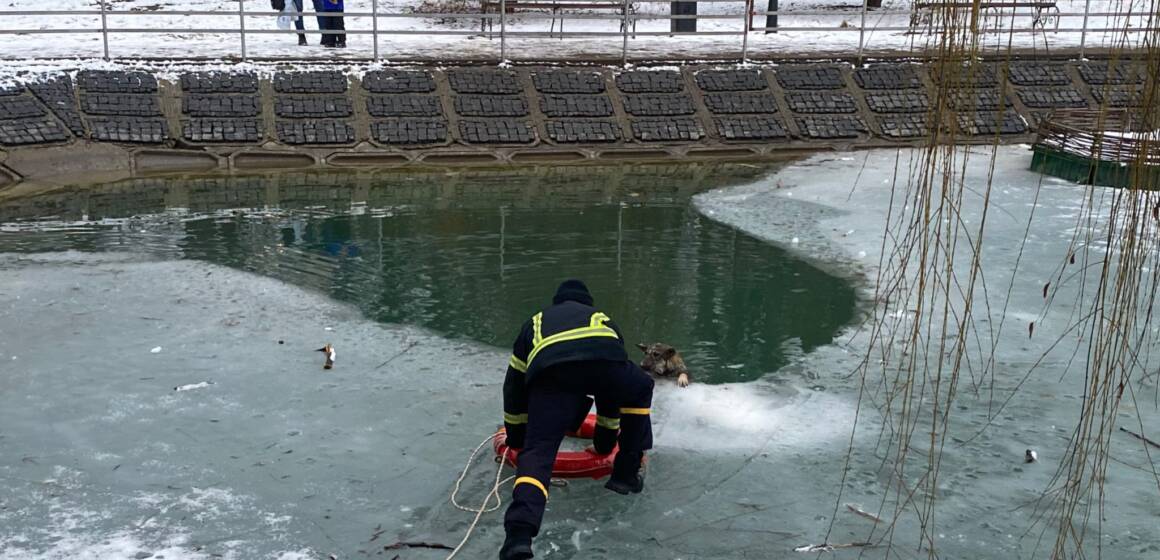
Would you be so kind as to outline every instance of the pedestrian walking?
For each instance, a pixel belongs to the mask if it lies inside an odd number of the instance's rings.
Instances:
[[[302,15],[303,9],[303,5],[302,0],[292,0],[295,9],[294,24],[297,31],[298,39],[298,45],[303,46],[308,44],[306,36],[304,32],[305,28]]]
[[[293,6],[294,15],[285,14],[287,6],[286,0],[271,0],[271,5],[272,9],[283,13],[279,18],[279,27],[283,29],[289,29],[288,24],[284,24],[283,18],[287,18],[293,20],[293,26],[298,30],[298,45],[303,46],[308,44],[304,30],[304,23],[302,17],[302,0],[291,0],[290,6]]]

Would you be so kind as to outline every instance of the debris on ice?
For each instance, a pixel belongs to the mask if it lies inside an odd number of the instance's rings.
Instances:
[[[180,392],[209,387],[209,386],[215,384],[212,382],[208,382],[204,381],[199,383],[193,384],[188,384],[175,387],[173,391]]]

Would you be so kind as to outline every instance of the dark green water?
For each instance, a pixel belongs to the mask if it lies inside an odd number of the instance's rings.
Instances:
[[[573,276],[587,281],[600,307],[619,322],[631,342],[667,341],[680,349],[698,378],[709,383],[753,379],[783,366],[793,353],[825,344],[854,316],[855,297],[852,287],[764,243],[698,215],[689,199],[695,192],[753,179],[766,171],[753,166],[695,165],[675,167],[547,168],[529,172],[471,172],[408,174],[341,174],[199,179],[150,179],[0,202],[0,251],[135,251],[165,258],[196,259],[255,272],[323,292],[356,306],[375,320],[419,325],[440,333],[507,347],[523,320],[548,303],[558,281]]]

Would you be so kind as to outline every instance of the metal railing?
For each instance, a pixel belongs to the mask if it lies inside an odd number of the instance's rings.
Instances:
[[[394,41],[416,51],[420,48],[406,37],[469,37],[485,39],[489,45],[498,45],[498,61],[507,61],[513,42],[523,51],[542,53],[529,58],[540,59],[556,45],[545,40],[588,39],[607,49],[606,39],[618,39],[620,61],[630,61],[630,44],[649,38],[677,38],[669,44],[677,55],[681,37],[712,38],[736,38],[736,43],[720,42],[716,49],[737,49],[718,59],[749,60],[754,42],[769,42],[770,34],[813,34],[845,34],[851,38],[841,50],[862,57],[871,46],[870,36],[893,38],[894,42],[915,42],[948,30],[947,20],[961,21],[969,13],[941,7],[927,25],[916,25],[918,12],[912,9],[870,9],[864,0],[859,11],[760,10],[753,0],[698,0],[715,12],[718,6],[733,6],[733,12],[684,15],[640,12],[639,6],[670,4],[669,0],[651,0],[591,2],[590,11],[522,11],[519,0],[499,0],[488,3],[498,7],[498,13],[416,13],[384,10],[385,0],[347,1],[354,10],[343,12],[276,12],[268,8],[267,0],[222,0],[223,7],[237,6],[228,10],[113,9],[109,0],[99,0],[97,10],[0,10],[0,26],[20,19],[95,18],[93,26],[0,27],[0,39],[21,36],[100,34],[102,59],[113,60],[116,35],[171,36],[190,42],[190,35],[236,35],[238,51],[223,52],[220,44],[214,44],[212,54],[182,56],[143,42],[124,42],[138,52],[124,58],[220,59],[224,58],[297,60],[305,58],[297,51],[290,55],[255,52],[255,47],[268,35],[317,35],[370,36],[370,54],[340,55],[345,60],[384,60],[381,43]],[[1055,28],[1036,25],[1030,11],[995,9],[974,32],[984,36],[1002,35],[1071,36],[1083,57],[1090,35],[1097,33],[1127,36],[1157,32],[1156,14],[1122,12],[1092,11],[1092,0],[1086,0],[1084,12],[1053,11],[1046,15],[1055,18]],[[292,18],[339,17],[352,27],[346,30],[277,28],[276,17],[286,14]],[[195,18],[200,26],[184,27],[117,25],[129,21],[155,21],[159,18]],[[691,33],[640,25],[657,23],[694,19],[705,28]],[[26,50],[0,48],[0,59],[28,58]],[[775,28],[755,26],[754,21],[775,15],[782,24]],[[438,58],[450,61],[486,58],[475,55],[458,56],[444,52]],[[590,29],[564,32],[564,22],[584,22]],[[551,20],[550,31],[528,29],[535,22]],[[58,53],[46,47],[48,55],[75,57],[84,53]],[[1060,26],[1060,21],[1081,19],[1082,26]],[[422,28],[406,27],[415,20],[425,20],[428,25]],[[591,29],[593,22],[608,22],[610,29]],[[479,31],[465,28],[465,23],[480,22]],[[219,18],[230,25],[204,25]],[[605,6],[618,13],[599,13],[598,8]],[[409,60],[429,57],[391,57],[392,60]],[[823,25],[823,19],[841,21],[834,25]],[[509,23],[517,17],[521,25],[514,27]],[[576,6],[575,0],[563,1]]]

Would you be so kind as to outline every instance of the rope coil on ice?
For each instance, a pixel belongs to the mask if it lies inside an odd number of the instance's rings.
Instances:
[[[500,488],[515,479],[515,474],[506,478],[502,478],[503,469],[506,463],[503,456],[498,456],[494,459],[497,464],[495,480],[491,489],[486,495],[483,502],[479,508],[472,508],[460,504],[457,497],[461,489],[462,484],[481,449],[501,435],[505,435],[504,431],[500,430],[486,438],[473,450],[454,485],[450,498],[452,505],[462,511],[475,514],[475,517],[469,526],[463,538],[448,556],[446,560],[452,560],[466,544],[483,514],[498,510],[502,505],[502,499],[499,494]],[[569,481],[553,477],[549,482],[552,487],[567,487]],[[495,505],[488,505],[494,497]]]
[[[466,507],[458,503],[457,496],[463,481],[480,450],[495,438],[499,433],[498,431],[482,441],[472,452],[455,484],[450,499],[451,503],[460,510],[475,513],[475,517],[469,526],[463,538],[454,548],[445,560],[452,560],[465,545],[484,513],[497,510],[502,506],[502,500],[499,495],[499,490],[502,485],[514,479],[514,475],[501,480],[504,465],[504,461],[498,461],[496,472],[495,481],[491,490],[485,497],[480,507],[476,509]],[[496,501],[495,505],[489,508],[488,504],[494,495]]]

